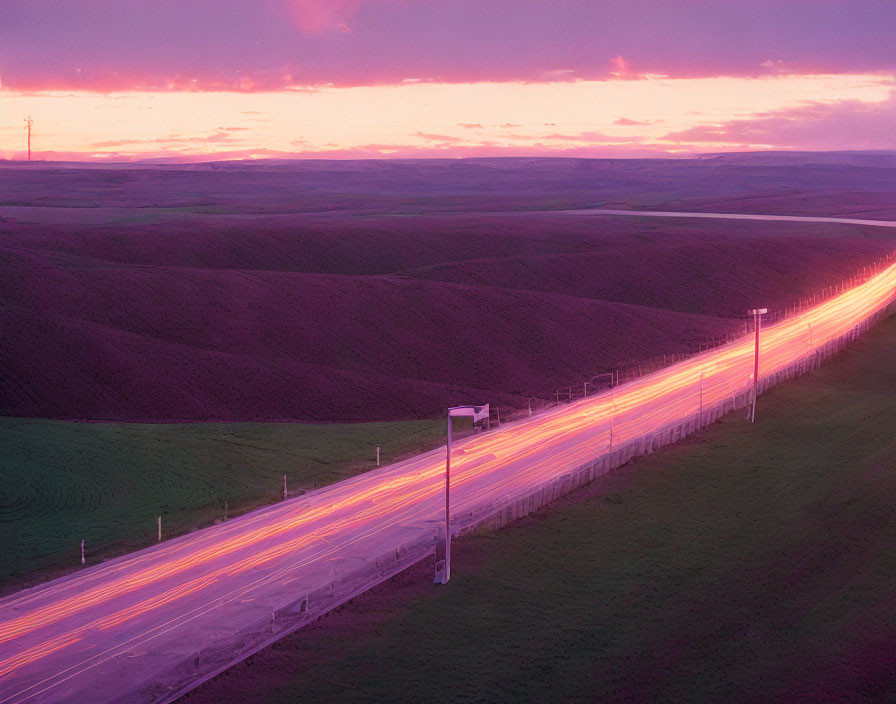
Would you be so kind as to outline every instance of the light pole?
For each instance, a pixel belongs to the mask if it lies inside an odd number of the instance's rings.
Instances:
[[[474,424],[481,419],[489,417],[489,404],[479,406],[468,405],[449,408],[446,415],[447,423],[446,463],[445,478],[445,529],[443,538],[437,542],[436,551],[436,565],[434,582],[438,584],[446,584],[450,578],[450,543],[451,539],[450,526],[450,462],[451,456],[452,422],[452,416],[472,416]]]
[[[761,316],[768,312],[768,308],[759,308],[755,309],[750,309],[748,313],[754,315],[755,343],[754,361],[753,392],[752,405],[750,415],[750,422],[754,424],[758,392],[760,338]]]

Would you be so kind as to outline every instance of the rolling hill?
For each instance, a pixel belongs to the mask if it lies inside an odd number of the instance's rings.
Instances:
[[[448,404],[483,401],[525,408],[527,396],[550,396],[555,389],[654,355],[685,352],[742,327],[742,312],[753,304],[780,308],[833,283],[893,249],[884,232],[857,226],[573,217],[549,208],[626,198],[630,205],[664,201],[675,178],[690,202],[725,193],[753,177],[752,191],[767,193],[797,166],[750,166],[684,161],[511,160],[415,162],[321,162],[98,168],[49,165],[0,169],[0,413],[11,416],[142,421],[233,420],[362,421],[434,417]],[[801,166],[799,188],[816,199],[848,177],[839,166]],[[886,168],[860,168],[855,181],[863,189]],[[851,194],[850,199],[872,199],[883,213],[887,190]]]

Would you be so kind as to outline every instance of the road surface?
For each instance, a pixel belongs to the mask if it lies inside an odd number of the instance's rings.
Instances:
[[[731,213],[713,213],[662,211],[619,210],[594,208],[595,209],[579,209],[552,211],[542,211],[546,213],[591,216],[618,216],[660,218],[686,218],[691,219],[698,218],[767,221],[803,222],[808,223],[826,223],[860,225],[891,228],[896,227],[896,221],[844,218],[816,216],[793,216]]]
[[[80,572],[0,600],[0,702],[66,702],[167,701],[279,636],[282,613],[305,611],[310,594],[322,594],[368,565],[379,569],[385,556],[422,546],[431,554],[443,516],[444,449],[358,476],[314,492]],[[461,516],[510,494],[521,496],[617,447],[667,424],[718,404],[752,385],[753,339],[748,336],[617,388],[456,443],[452,464],[452,516]],[[894,301],[896,294],[896,265],[885,265],[874,276],[835,297],[763,329],[762,376],[814,352]],[[267,641],[257,630],[257,623],[270,623]],[[720,216],[753,219],[794,219],[780,216]],[[463,579],[463,565],[454,564],[454,579]]]

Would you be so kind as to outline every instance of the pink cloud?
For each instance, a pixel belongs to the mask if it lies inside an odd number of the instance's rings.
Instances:
[[[156,145],[162,147],[169,147],[182,144],[215,144],[236,143],[241,141],[233,136],[231,132],[241,130],[246,128],[231,127],[233,128],[220,128],[212,134],[187,137],[180,135],[172,135],[151,139],[127,139],[99,141],[91,144],[92,148],[99,149],[117,148],[141,145]]]
[[[33,0],[0,2],[0,58],[4,90],[94,90],[102,92],[133,90],[273,90],[296,85],[346,86],[396,84],[414,76],[437,82],[606,80],[652,73],[676,77],[745,76],[817,73],[892,72],[896,66],[892,29],[896,24],[896,3],[886,0],[754,0],[747,2],[644,0],[450,0],[131,0]]]
[[[611,71],[611,75],[617,78],[629,78],[636,77],[631,68],[630,62],[620,54],[619,54],[610,60]]]
[[[813,102],[791,109],[760,113],[755,117],[695,126],[689,129],[667,134],[661,139],[684,144],[707,142],[765,146],[799,150],[839,150],[896,149],[896,91],[893,91],[889,100],[879,103],[869,103],[858,101],[843,101],[836,103]]]
[[[574,134],[562,134],[558,133],[550,134],[541,138],[544,139],[566,141],[578,141],[592,143],[612,143],[623,142],[630,143],[640,141],[640,138],[614,136],[605,134],[598,131],[588,131]]]
[[[621,117],[614,121],[613,125],[626,126],[642,126],[652,124],[647,121],[641,121],[629,119],[630,118]]]
[[[347,33],[352,31],[347,24],[360,8],[361,0],[289,0],[289,7],[290,13],[297,26],[304,32],[311,34],[318,34],[334,30]]]
[[[446,135],[418,132],[414,135],[428,141],[447,143],[459,142],[463,141],[462,139],[454,136]]]

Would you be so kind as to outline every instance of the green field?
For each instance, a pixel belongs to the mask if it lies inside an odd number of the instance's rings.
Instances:
[[[675,446],[633,462],[563,500],[500,531],[469,536],[454,544],[452,582],[446,587],[431,585],[431,565],[418,566],[227,672],[186,697],[185,702],[505,702],[896,702],[896,318],[890,318],[822,369],[761,396],[756,426],[748,425],[740,412]]]
[[[156,539],[156,517],[162,514],[164,538],[222,519],[226,500],[229,516],[281,499],[284,473],[291,494],[323,486],[375,467],[375,445],[382,445],[382,463],[444,443],[444,420],[384,423],[307,425],[301,424],[165,424],[76,423],[33,419],[0,418],[0,582],[7,590],[53,575],[53,570],[80,565],[80,539],[86,540],[88,560],[93,561],[143,547]]]

